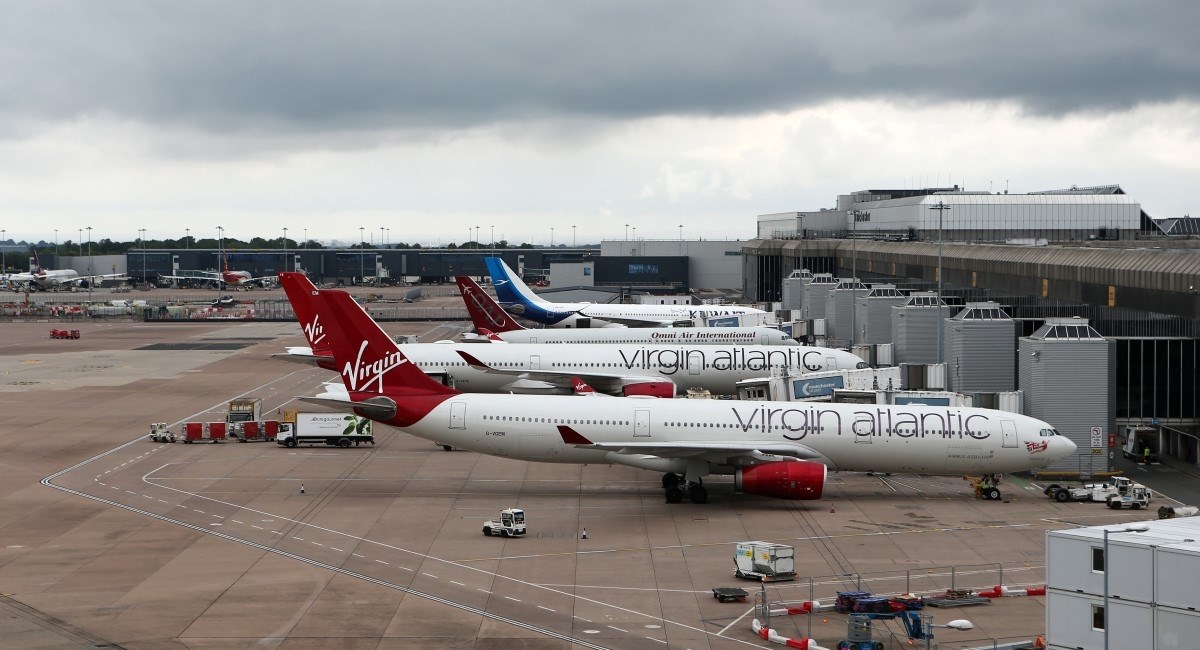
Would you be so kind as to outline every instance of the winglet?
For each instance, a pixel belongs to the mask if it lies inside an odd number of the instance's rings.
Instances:
[[[478,328],[480,336],[483,336],[491,342],[498,343],[507,343],[502,339],[494,332],[486,328],[482,328]]]
[[[592,442],[568,426],[560,425],[557,428],[565,444],[574,445],[592,445]]]
[[[578,395],[596,395],[595,389],[582,380],[580,377],[571,377],[571,381],[574,393]]]
[[[466,352],[459,350],[455,350],[468,365],[479,370],[488,371],[492,370],[492,368],[472,355]]]

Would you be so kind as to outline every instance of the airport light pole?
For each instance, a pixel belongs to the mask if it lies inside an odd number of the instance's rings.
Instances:
[[[94,269],[93,271],[94,260],[92,256],[92,247],[91,243],[92,235],[92,227],[89,226],[85,228],[88,232],[88,249],[89,263],[88,272],[89,276],[94,276]],[[90,277],[88,284],[89,302],[91,302],[92,298],[92,290],[95,279]]]
[[[365,240],[364,238],[365,228],[360,226],[360,276],[359,280],[360,284],[365,284]]]
[[[381,236],[380,243],[380,247],[383,248],[387,248],[387,247],[384,240],[384,227],[380,227]]]
[[[190,248],[190,228],[185,228],[185,251]]]
[[[943,232],[943,212],[952,208],[941,201],[929,208],[929,209],[938,211],[938,239],[937,262],[937,307],[940,311],[943,301],[942,297],[943,285],[943,258],[942,254],[944,237]],[[942,337],[943,321],[942,314],[939,313],[937,320],[936,363],[940,365],[943,361],[942,356]],[[943,378],[945,373],[943,368]]]
[[[491,241],[492,255],[495,256],[495,250],[494,225],[491,225]]]
[[[219,232],[218,243],[217,279],[215,283],[218,293],[218,298],[219,298],[224,276],[223,277],[222,261],[223,255],[222,251],[223,247],[223,227],[217,225],[218,234]]]
[[[57,258],[58,252],[58,229],[55,229],[55,254]],[[56,261],[56,266],[57,264],[57,259]]]
[[[964,619],[953,620],[946,624],[942,625],[934,625],[932,615],[925,615],[921,617],[922,619],[922,630],[925,641],[925,646],[926,650],[931,650],[931,645],[933,638],[933,628],[944,628],[960,630],[964,631],[973,629],[973,624],[971,621]]]
[[[6,259],[6,251],[3,246],[7,239],[6,236],[6,229],[0,229],[0,272],[7,272]]]
[[[143,261],[143,284],[147,283],[146,282],[146,260],[145,237],[145,229],[140,227],[139,231],[140,237],[139,242],[141,245],[141,250]]]
[[[554,246],[554,227],[551,227],[550,230],[551,235],[550,240],[550,247],[553,248]]]
[[[572,248],[576,248],[576,226],[572,224]]]
[[[1103,582],[1103,650],[1109,650],[1109,568],[1109,532],[1145,532],[1149,530],[1149,525],[1144,524],[1132,524],[1119,529],[1102,529],[1103,537],[1103,571],[1104,575]]]
[[[288,228],[284,226],[283,231],[283,245],[282,243],[284,257],[285,267],[285,272],[290,270],[288,262],[287,251],[287,236]]]

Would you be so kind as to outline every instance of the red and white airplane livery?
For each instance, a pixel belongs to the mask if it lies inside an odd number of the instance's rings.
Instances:
[[[347,293],[339,291],[315,291],[317,310],[347,393],[302,399],[350,411],[431,441],[487,454],[537,462],[615,464],[662,472],[667,502],[677,502],[686,497],[699,504],[708,500],[703,478],[711,474],[732,475],[736,491],[786,499],[818,499],[822,494],[828,468],[853,471],[912,472],[947,475],[1004,473],[1027,470],[1055,461],[1075,452],[1075,444],[1042,421],[1018,414],[987,409],[907,405],[603,398],[526,395],[465,394],[434,381],[423,373]]]
[[[803,374],[827,370],[853,369],[867,366],[860,358],[844,350],[803,346],[642,344],[486,345],[455,343],[418,343],[401,346],[406,356],[424,372],[444,378],[465,392],[509,392],[533,394],[572,394],[571,378],[580,378],[599,391],[612,395],[670,397],[686,393],[690,389],[703,389],[718,394],[734,394],[737,381],[763,377],[775,373]],[[284,272],[279,276],[311,348],[290,348],[284,358],[332,368],[331,353],[321,337],[328,335],[328,326],[313,307],[313,285],[302,273]]]

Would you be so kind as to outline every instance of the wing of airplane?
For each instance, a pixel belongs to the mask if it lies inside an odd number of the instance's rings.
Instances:
[[[771,460],[768,456],[785,457],[808,460],[819,459],[823,456],[805,445],[787,442],[745,441],[732,440],[724,441],[690,441],[682,440],[637,442],[595,443],[569,426],[559,425],[558,429],[564,443],[578,447],[601,449],[623,454],[644,454],[667,458],[683,458],[706,455],[724,458],[733,457],[749,457],[760,461]]]
[[[456,351],[473,369],[483,372],[513,376],[515,380],[533,380],[574,391],[574,381],[578,380],[600,392],[612,395],[641,394],[664,397],[675,394],[675,384],[666,378],[657,378],[606,373],[586,373],[575,370],[566,371],[544,370],[509,370],[492,367],[468,353],[458,350]],[[660,389],[645,388],[652,385]],[[631,390],[636,385],[638,389]]]

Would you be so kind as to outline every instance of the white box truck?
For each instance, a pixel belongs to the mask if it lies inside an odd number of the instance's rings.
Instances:
[[[280,424],[276,442],[287,447],[295,447],[299,444],[320,444],[343,447],[365,443],[374,444],[371,420],[352,414],[324,412],[301,413],[290,411],[285,414],[285,419]]]

